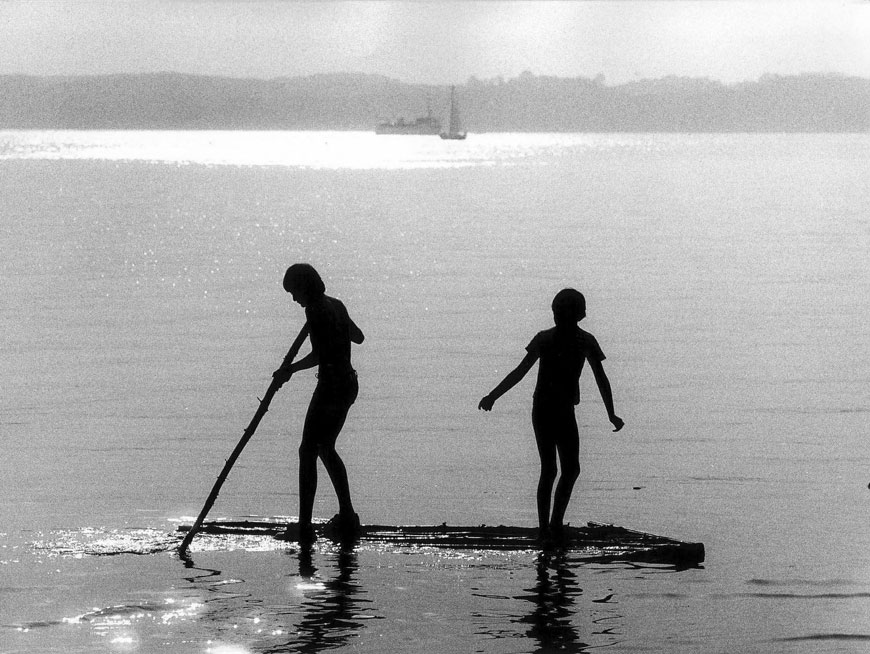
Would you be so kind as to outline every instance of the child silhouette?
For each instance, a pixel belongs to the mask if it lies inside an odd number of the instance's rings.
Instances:
[[[283,283],[284,288],[305,310],[307,328],[312,350],[308,355],[296,362],[286,360],[272,376],[284,384],[294,373],[318,366],[318,380],[306,415],[299,452],[299,541],[313,540],[312,513],[317,484],[317,457],[321,459],[333,484],[339,503],[339,513],[331,521],[341,534],[352,535],[359,527],[359,519],[353,507],[345,465],[335,449],[335,443],[359,391],[357,375],[351,364],[351,343],[361,344],[365,336],[350,317],[342,302],[325,294],[325,286],[317,271],[308,264],[293,264],[286,272]]]
[[[544,542],[562,536],[564,517],[575,482],[579,475],[579,437],[574,408],[579,402],[579,379],[585,361],[589,362],[610,421],[618,432],[625,424],[614,412],[611,387],[602,364],[605,357],[593,335],[579,328],[577,323],[586,316],[585,296],[573,289],[563,289],[553,298],[552,305],[555,327],[539,332],[526,348],[527,353],[519,365],[504,378],[479,404],[479,410],[491,411],[495,401],[519,382],[536,362],[540,361],[533,401],[532,420],[541,466],[537,495],[537,506],[539,522],[539,536]],[[550,500],[557,474],[557,455],[561,469],[561,476],[556,487],[551,515]]]

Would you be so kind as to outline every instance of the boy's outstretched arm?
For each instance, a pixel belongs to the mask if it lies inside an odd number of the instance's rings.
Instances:
[[[533,366],[537,359],[537,354],[528,353],[516,368],[509,373],[491,392],[480,401],[478,408],[485,411],[490,411],[495,401],[519,382]]]
[[[602,362],[597,360],[588,360],[591,367],[601,396],[606,408],[609,420],[615,428],[614,432],[619,431],[624,425],[624,421],[615,414],[611,386],[608,378],[604,370]]]

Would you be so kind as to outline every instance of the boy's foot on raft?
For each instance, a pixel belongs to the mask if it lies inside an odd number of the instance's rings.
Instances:
[[[361,523],[358,514],[354,512],[352,513],[339,513],[327,522],[326,528],[328,532],[333,534],[341,538],[354,538],[359,534]]]
[[[308,544],[313,543],[316,539],[315,531],[311,524],[301,525],[297,523],[295,524],[290,524],[282,533],[276,534],[275,539],[287,541],[298,542],[301,544]]]
[[[538,533],[538,541],[544,549],[560,548],[564,543],[566,534],[563,525],[550,525],[545,528],[539,528]]]

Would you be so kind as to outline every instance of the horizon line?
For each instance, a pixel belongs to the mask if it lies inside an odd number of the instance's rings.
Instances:
[[[272,82],[286,80],[325,77],[355,77],[378,78],[410,86],[436,87],[465,86],[476,84],[507,83],[518,80],[533,79],[564,80],[568,81],[583,80],[596,82],[602,86],[612,87],[625,86],[638,83],[671,80],[704,81],[724,86],[729,86],[760,82],[768,78],[790,79],[808,77],[861,80],[870,81],[870,74],[863,76],[835,71],[806,71],[798,73],[786,73],[766,72],[753,79],[728,82],[708,76],[692,76],[669,74],[657,77],[644,77],[622,82],[607,83],[606,75],[599,73],[593,77],[581,76],[572,77],[555,75],[537,74],[530,71],[525,71],[513,77],[496,76],[484,78],[471,75],[463,82],[423,82],[407,81],[380,73],[345,71],[323,72],[271,77],[223,75],[165,70],[154,71],[85,73],[51,74],[17,73],[0,73],[0,78],[64,79],[77,78],[139,77],[160,76],[171,76],[257,82]]]

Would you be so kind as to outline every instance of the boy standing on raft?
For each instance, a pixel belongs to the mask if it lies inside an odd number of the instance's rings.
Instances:
[[[307,263],[289,266],[284,277],[283,288],[305,309],[306,323],[312,351],[298,362],[286,361],[273,374],[274,378],[284,384],[294,373],[318,366],[318,380],[306,415],[299,452],[299,540],[304,542],[313,540],[312,513],[317,484],[317,457],[321,459],[333,484],[339,503],[339,512],[330,522],[342,535],[352,535],[359,529],[360,521],[353,507],[345,465],[335,449],[335,443],[359,391],[357,375],[351,364],[351,343],[361,344],[364,339],[363,333],[350,317],[342,302],[325,294],[325,285],[316,270]]]
[[[541,464],[541,470],[537,493],[540,540],[558,539],[562,535],[564,517],[575,482],[579,475],[579,436],[574,409],[579,402],[579,379],[584,362],[588,360],[611,423],[618,432],[625,423],[614,412],[611,387],[602,364],[605,357],[593,335],[579,328],[576,324],[586,316],[585,297],[575,289],[564,289],[555,296],[552,305],[555,327],[539,332],[526,348],[527,354],[516,368],[507,375],[479,404],[479,409],[490,412],[495,401],[519,382],[539,359],[540,363],[533,399],[532,422]],[[551,515],[550,501],[557,472],[557,453],[561,469],[561,476],[556,487]]]

